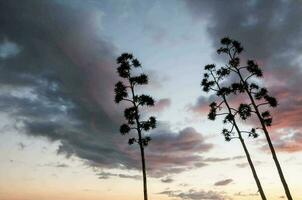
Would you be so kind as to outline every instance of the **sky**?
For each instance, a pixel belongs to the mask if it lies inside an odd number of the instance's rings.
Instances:
[[[295,200],[302,200],[302,184],[300,180],[302,168],[302,95],[301,80],[302,42],[302,0],[288,0],[263,1],[257,0],[238,1],[194,0],[46,0],[42,1],[36,0],[0,0],[0,170],[0,200],[7,200],[137,200],[142,199],[142,180],[139,147],[127,145],[128,137],[120,135],[119,127],[123,122],[123,106],[114,103],[114,86],[118,79],[116,59],[122,52],[129,52],[139,59],[143,66],[141,70],[149,76],[150,84],[140,90],[155,97],[155,107],[145,111],[157,117],[158,127],[150,133],[152,140],[146,150],[149,200],[239,200],[260,199],[252,174],[239,141],[226,142],[220,132],[224,126],[221,118],[211,122],[207,117],[212,96],[202,91],[200,84],[206,64],[214,63],[223,65],[227,59],[216,54],[221,38],[227,36],[240,41],[244,47],[243,60],[255,59],[264,71],[263,83],[278,100],[279,104],[273,112],[273,123],[269,130],[288,184]],[[267,197],[272,200],[285,199],[283,188],[263,134],[256,139],[244,137]],[[255,122],[240,123],[243,128],[251,127]]]

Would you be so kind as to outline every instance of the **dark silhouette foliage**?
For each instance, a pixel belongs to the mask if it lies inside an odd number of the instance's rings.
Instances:
[[[232,69],[228,66],[239,66],[239,57],[238,59],[234,59],[229,62],[229,65],[222,67],[217,67],[213,64],[207,65],[204,68],[205,72],[201,84],[203,91],[208,92],[214,92],[217,98],[217,102],[210,103],[210,110],[208,116],[209,120],[216,120],[216,116],[223,116],[223,123],[229,128],[223,128],[221,133],[224,137],[226,141],[230,141],[234,139],[239,139],[243,148],[260,194],[262,199],[267,200],[263,190],[259,179],[252,161],[248,150],[242,136],[243,133],[248,133],[248,136],[251,137],[256,138],[258,135],[255,128],[249,131],[245,131],[240,129],[238,125],[238,118],[240,119],[247,120],[251,116],[252,112],[251,104],[240,103],[238,108],[232,107],[229,102],[229,96],[234,95],[240,94],[245,92],[246,83],[236,82],[232,83],[229,85],[225,85],[225,79],[232,73]],[[237,48],[235,50],[239,52],[244,51],[239,42],[233,41],[227,38],[222,38],[221,43],[226,45],[226,47],[222,47],[217,50],[218,54],[224,53],[228,53],[228,46],[231,45]],[[250,70],[257,71],[253,66]]]
[[[148,84],[148,76],[145,74],[133,75],[133,69],[141,67],[140,63],[132,54],[124,53],[116,59],[118,65],[117,72],[121,78],[125,79],[116,83],[115,88],[115,102],[119,103],[122,101],[128,102],[131,106],[124,110],[124,116],[127,122],[120,126],[120,134],[125,135],[130,134],[131,131],[137,133],[137,137],[133,137],[129,138],[128,143],[129,145],[138,144],[140,148],[142,164],[143,181],[144,185],[144,200],[148,200],[147,190],[147,186],[146,169],[144,149],[149,143],[151,141],[151,137],[147,136],[144,136],[143,132],[156,128],[156,118],[152,116],[145,120],[141,119],[140,111],[143,106],[154,106],[154,101],[152,97],[148,95],[142,94],[136,94],[135,87],[140,85],[144,85]]]
[[[221,76],[225,78],[231,75],[235,76],[239,81],[237,82],[231,83],[231,86],[217,92],[217,95],[221,93],[226,95],[230,94],[237,95],[244,93],[248,98],[248,103],[241,103],[236,111],[239,115],[242,120],[246,120],[254,114],[258,119],[261,127],[255,128],[246,133],[255,138],[259,135],[256,133],[256,129],[262,130],[267,140],[270,149],[282,183],[287,197],[290,200],[292,200],[292,198],[276,154],[268,132],[267,127],[272,125],[272,117],[269,111],[270,107],[271,108],[277,107],[278,103],[275,97],[271,96],[266,88],[261,86],[255,82],[255,80],[263,77],[263,73],[261,69],[257,63],[253,60],[248,60],[245,65],[241,65],[240,54],[243,50],[243,48],[239,42],[226,37],[221,40],[222,47],[217,50],[217,53],[226,55],[228,59],[228,64],[221,68],[222,70],[228,72],[215,76]],[[207,84],[206,87],[210,87]]]

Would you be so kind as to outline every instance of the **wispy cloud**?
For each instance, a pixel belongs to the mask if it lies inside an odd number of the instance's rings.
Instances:
[[[100,180],[101,179],[108,179],[114,177],[124,178],[129,179],[133,179],[137,180],[141,179],[141,176],[139,175],[131,175],[125,174],[115,173],[105,172],[103,171],[97,174]]]
[[[233,182],[233,179],[227,179],[219,181],[218,181],[213,184],[216,186],[224,186],[229,184]]]
[[[230,200],[233,198],[226,196],[228,195],[223,194],[223,192],[207,191],[201,190],[197,191],[197,190],[192,189],[184,192],[180,190],[166,190],[159,193],[158,194],[166,195],[170,197],[174,197],[179,198],[183,200],[198,200],[202,199],[207,200]]]

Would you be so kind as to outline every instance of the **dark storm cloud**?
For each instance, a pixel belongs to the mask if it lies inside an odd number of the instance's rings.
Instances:
[[[240,41],[243,43],[248,54],[260,60],[275,59],[282,60],[281,66],[285,64],[288,65],[288,61],[293,59],[288,59],[292,53],[297,53],[301,48],[301,43],[296,41],[301,37],[302,31],[301,25],[299,20],[302,16],[301,10],[302,6],[301,2],[297,1],[284,1],[280,0],[274,1],[261,1],[257,0],[241,1],[232,1],[228,2],[220,1],[209,1],[187,0],[186,2],[188,7],[192,12],[195,17],[207,17],[208,21],[208,30],[213,41],[218,45],[219,39],[227,35]]]
[[[245,49],[242,59],[255,59],[263,68],[264,72],[265,82],[272,92],[272,94],[276,95],[279,101],[279,106],[276,110],[272,130],[276,133],[274,139],[278,139],[281,135],[288,134],[278,130],[291,128],[300,133],[302,129],[301,124],[301,95],[302,91],[301,87],[302,81],[301,77],[302,73],[301,58],[302,42],[302,24],[299,22],[302,17],[302,3],[299,1],[284,1],[280,0],[274,1],[262,1],[258,0],[240,1],[231,1],[227,2],[221,1],[209,1],[187,0],[186,4],[191,13],[194,20],[207,20],[207,30],[215,48],[219,48],[219,40],[226,35],[242,42]],[[203,111],[201,106],[204,105],[203,101],[199,101],[203,104],[197,103],[196,109]],[[286,150],[291,151],[291,148],[280,145],[281,150]],[[295,148],[295,151],[302,148]]]
[[[15,124],[15,128],[20,132],[25,132],[28,136],[45,137],[52,141],[60,141],[58,152],[64,154],[68,157],[74,155],[83,159],[91,166],[103,168],[117,168],[140,169],[140,160],[137,148],[127,146],[127,137],[121,137],[117,130],[122,121],[121,108],[113,104],[113,88],[116,81],[115,65],[116,51],[113,45],[101,36],[99,24],[94,21],[103,14],[96,5],[94,1],[38,1],[34,0],[22,1],[12,0],[0,2],[0,101],[1,112],[7,113]],[[207,143],[203,137],[192,128],[188,128],[178,132],[172,132],[169,126],[160,126],[157,130],[152,133],[153,140],[148,148],[146,154],[150,175],[161,176],[171,173],[179,173],[191,167],[202,158],[194,153],[196,152],[208,151],[213,145]],[[164,100],[163,104],[167,106],[170,100]],[[117,177],[126,178],[123,174]],[[173,156],[173,152],[180,153]]]
[[[112,87],[116,79],[113,66],[115,57],[114,48],[111,44],[96,35],[95,26],[91,20],[98,14],[96,10],[84,5],[81,9],[75,6],[62,5],[53,1],[1,1],[0,22],[1,28],[0,37],[17,44],[21,49],[19,53],[14,56],[1,60],[0,76],[1,90],[1,110],[7,112],[21,125],[20,129],[25,130],[28,135],[44,136],[52,140],[61,140],[60,152],[74,154],[82,158],[98,162],[105,166],[117,166],[121,162],[127,164],[128,157],[124,156],[118,149],[111,146],[115,137],[114,128],[117,124],[109,109],[113,112],[112,95]]]

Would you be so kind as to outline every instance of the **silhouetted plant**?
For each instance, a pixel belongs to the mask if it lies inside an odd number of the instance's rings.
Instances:
[[[225,128],[222,130],[222,134],[225,138],[226,141],[230,141],[233,139],[239,139],[244,150],[246,156],[254,178],[260,194],[263,200],[266,200],[266,198],[259,179],[247,148],[241,133],[249,133],[249,136],[256,137],[258,136],[253,128],[251,131],[241,131],[237,123],[237,116],[239,116],[243,119],[247,119],[250,115],[251,108],[245,104],[240,104],[239,109],[236,109],[231,106],[228,99],[229,95],[233,94],[239,91],[243,90],[241,85],[235,84],[229,87],[223,86],[226,84],[223,84],[225,77],[229,76],[230,72],[231,72],[229,68],[224,67],[218,68],[215,65],[211,64],[204,67],[206,72],[203,77],[201,84],[203,91],[207,92],[214,91],[219,102],[213,102],[209,105],[210,107],[210,111],[207,117],[211,120],[215,120],[217,116],[224,116],[223,123],[230,126],[230,128]],[[221,48],[218,52],[227,51]],[[236,90],[232,89],[236,87]],[[226,40],[221,40],[224,42]]]
[[[140,149],[142,164],[143,182],[144,200],[148,200],[147,189],[147,184],[146,169],[144,149],[152,139],[148,136],[144,136],[143,131],[148,131],[156,127],[156,117],[150,117],[146,120],[141,120],[140,109],[144,106],[154,106],[154,101],[152,97],[144,94],[140,95],[136,94],[135,87],[139,85],[144,85],[148,84],[148,79],[147,75],[143,74],[138,75],[134,75],[132,70],[136,68],[142,67],[140,63],[132,54],[124,53],[117,58],[117,62],[118,66],[117,71],[120,77],[124,79],[124,81],[119,81],[115,86],[115,102],[119,103],[122,101],[129,102],[131,107],[124,109],[124,117],[128,121],[120,126],[120,133],[123,135],[129,134],[131,131],[135,131],[137,133],[137,137],[131,137],[128,141],[129,146],[135,143],[139,145]]]
[[[276,166],[282,183],[287,197],[290,200],[292,200],[291,194],[285,179],[279,162],[273,145],[271,141],[270,136],[267,129],[268,126],[271,126],[272,122],[272,117],[267,107],[276,107],[278,103],[275,97],[271,96],[268,92],[266,88],[260,87],[257,83],[252,81],[254,79],[260,78],[264,75],[256,62],[252,60],[248,60],[244,66],[240,66],[240,60],[239,56],[243,49],[240,43],[235,40],[232,40],[228,38],[223,38],[221,41],[222,47],[216,52],[226,54],[229,60],[229,64],[225,67],[240,80],[234,84],[242,86],[240,90],[234,86],[232,89],[236,93],[244,93],[248,96],[249,104],[244,104],[245,114],[241,116],[242,119],[245,120],[253,114],[255,114],[259,121],[261,126],[260,128],[264,133],[274,160]]]
[[[248,60],[244,66],[240,66],[240,60],[239,56],[243,49],[241,45],[238,41],[227,38],[223,38],[221,41],[222,47],[217,50],[217,54],[226,54],[228,58],[228,63],[225,68],[228,72],[238,78],[239,81],[232,83],[230,90],[235,94],[243,93],[247,95],[249,100],[249,104],[240,104],[239,109],[240,117],[244,120],[250,117],[254,114],[258,119],[261,127],[257,129],[261,129],[264,133],[266,138],[282,183],[287,197],[289,200],[293,200],[292,199],[289,188],[287,184],[277,157],[275,150],[271,141],[270,136],[267,129],[268,126],[271,126],[272,122],[272,117],[268,109],[270,107],[274,108],[278,105],[277,101],[275,97],[271,96],[266,88],[262,87],[252,80],[264,77],[262,71],[256,62],[252,60]],[[256,134],[256,130],[254,128],[252,134]]]

